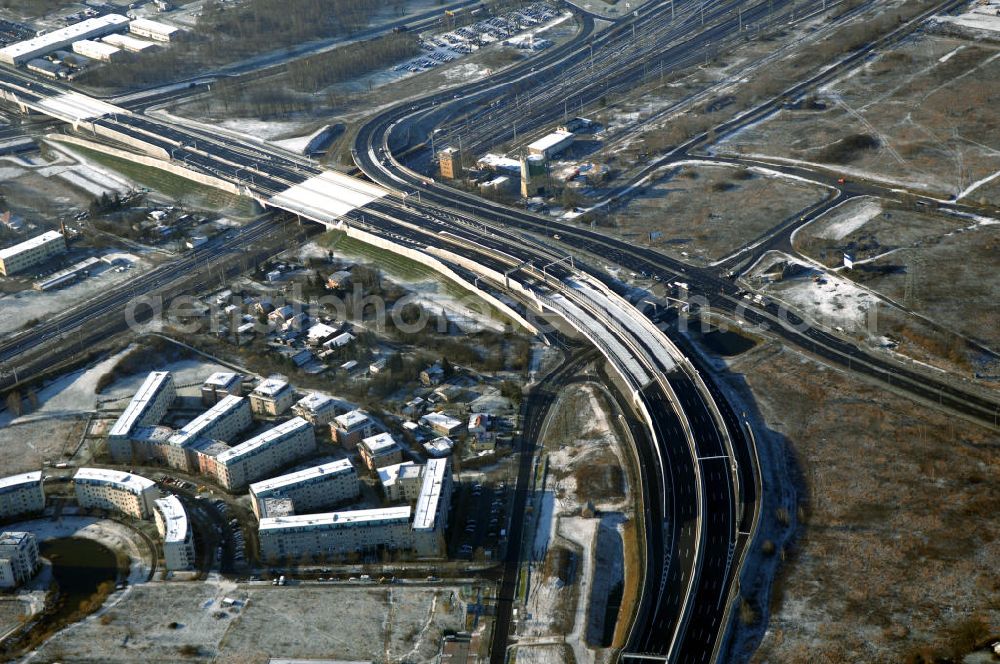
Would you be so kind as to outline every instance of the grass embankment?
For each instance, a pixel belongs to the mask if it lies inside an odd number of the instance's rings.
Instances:
[[[213,211],[224,212],[233,216],[248,217],[254,216],[253,200],[244,196],[239,196],[205,185],[193,181],[161,169],[137,163],[101,152],[76,145],[65,147],[87,159],[116,172],[135,184],[149,189],[182,204]]]
[[[474,294],[428,266],[394,252],[367,243],[355,238],[349,237],[344,231],[332,230],[318,237],[316,241],[320,246],[331,249],[337,253],[372,263],[391,278],[408,283],[415,283],[433,281],[439,285],[440,292],[487,316],[492,320],[509,327],[520,327],[503,313],[485,301],[477,298],[475,303],[470,302]]]

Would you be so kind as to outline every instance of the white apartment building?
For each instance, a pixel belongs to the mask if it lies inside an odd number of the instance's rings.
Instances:
[[[286,381],[275,378],[268,378],[260,383],[249,396],[251,408],[254,415],[261,417],[275,417],[279,416],[292,407],[296,400],[295,390]]]
[[[253,510],[258,519],[269,517],[265,502],[269,499],[280,497],[290,499],[295,513],[308,512],[330,507],[343,502],[357,498],[360,493],[360,485],[357,473],[352,463],[347,458],[250,484],[250,494]]]
[[[331,425],[332,437],[345,449],[350,450],[355,449],[362,439],[375,435],[374,424],[367,414],[360,410],[353,410],[335,417]]]
[[[242,387],[243,379],[242,375],[232,372],[215,372],[204,382],[201,388],[201,393],[202,403],[206,406],[213,406],[227,396],[242,396]]]
[[[317,393],[310,393],[295,404],[293,408],[294,413],[317,427],[328,425],[337,416],[340,402],[329,396]]]
[[[248,400],[244,398],[230,395],[225,397],[207,411],[203,413],[189,423],[176,433],[170,440],[170,444],[178,447],[185,448],[201,437],[225,441],[229,441],[251,426],[252,419]]]
[[[309,454],[315,450],[315,431],[312,425],[301,418],[296,417],[223,452],[216,457],[216,477],[219,483],[228,490],[238,489],[269,475],[275,470],[290,463],[296,459]]]
[[[175,399],[176,391],[171,372],[150,372],[110,431],[108,441],[109,451],[115,462],[126,462],[131,460],[133,452],[131,442],[131,437],[137,428],[154,425],[160,422]]]
[[[163,550],[166,569],[170,571],[191,569],[196,563],[193,532],[186,512],[180,500],[174,495],[170,495],[154,501],[154,517],[157,529],[163,539]]]
[[[424,466],[418,465],[411,461],[384,466],[378,469],[379,480],[387,500],[391,502],[412,502],[416,500],[421,489]]]
[[[183,31],[176,27],[160,22],[143,18],[132,20],[129,26],[129,31],[138,37],[142,37],[161,42],[169,42],[175,40],[183,34]]]
[[[45,496],[43,488],[41,471],[27,473],[9,476],[0,478],[0,518],[4,518],[42,511],[45,506]]]
[[[34,534],[27,532],[8,531],[0,534],[0,588],[13,588],[21,585],[34,575],[39,566],[37,542]]]
[[[372,470],[402,462],[402,450],[391,435],[383,432],[363,439],[358,447],[359,455],[367,467]]]
[[[413,547],[419,555],[440,555],[444,550],[444,535],[450,509],[452,482],[449,459],[430,459],[426,465],[423,477],[423,481],[416,505],[412,527],[414,532]]]
[[[0,249],[0,275],[9,276],[67,251],[65,238],[59,231],[49,231],[13,246],[5,249]]]
[[[405,506],[380,509],[361,510],[261,519],[259,527],[260,555],[263,560],[274,561],[282,560],[297,561],[304,558],[323,557],[348,554],[412,548],[412,532],[410,526],[411,507]]]
[[[154,482],[142,476],[115,470],[96,468],[80,468],[74,477],[75,490],[78,503],[82,508],[107,510],[120,512],[138,519],[148,518],[152,513],[154,501],[158,493]]]

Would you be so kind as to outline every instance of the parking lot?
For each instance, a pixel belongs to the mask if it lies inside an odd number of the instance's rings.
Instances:
[[[463,55],[471,53],[487,45],[509,39],[557,17],[558,13],[554,8],[545,3],[537,3],[518,10],[487,18],[443,34],[421,38],[420,47],[425,53],[421,56],[395,66],[393,71],[421,72],[455,60]],[[538,49],[552,43],[541,39],[512,40],[512,44],[528,48]]]
[[[476,556],[477,551],[481,548],[486,560],[498,560],[500,556],[500,545],[506,534],[511,492],[508,485],[504,480],[496,483],[474,481],[459,484],[453,499],[453,508],[448,531],[448,551],[451,558],[471,560]]]

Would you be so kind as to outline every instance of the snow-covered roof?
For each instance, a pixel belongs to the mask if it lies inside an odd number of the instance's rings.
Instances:
[[[63,237],[61,233],[57,231],[48,231],[11,247],[4,249],[0,249],[0,260],[4,260],[27,251],[62,239]]]
[[[375,509],[345,511],[328,513],[287,516],[261,519],[259,525],[259,531],[302,530],[327,530],[343,527],[374,525],[392,522],[403,523],[408,523],[412,509],[408,506],[394,507]]]
[[[168,543],[173,542],[183,542],[186,538],[188,530],[188,518],[185,509],[176,495],[170,495],[153,501],[162,518],[165,525],[164,541]]]
[[[155,483],[151,480],[142,476],[118,470],[98,468],[80,468],[74,476],[74,482],[81,482],[93,484],[108,484],[135,493],[139,493],[155,487]]]
[[[315,466],[251,484],[250,489],[251,493],[258,495],[299,485],[311,483],[326,478],[342,475],[349,475],[355,473],[354,467],[348,458]]]
[[[238,458],[252,453],[262,447],[277,443],[308,428],[312,429],[312,425],[300,417],[295,417],[264,432],[238,445],[234,446],[217,456],[217,460],[221,463],[226,463]]]
[[[17,490],[22,488],[26,485],[39,484],[42,480],[42,471],[35,471],[31,472],[1,477],[0,478],[0,494],[10,490]]]
[[[151,372],[144,381],[110,431],[109,436],[128,436],[134,429],[137,423],[143,416],[156,398],[172,381],[170,372]]]
[[[448,459],[429,459],[426,465],[423,482],[417,502],[413,525],[414,530],[431,530],[435,528],[439,505],[445,490],[445,481],[448,469]]]

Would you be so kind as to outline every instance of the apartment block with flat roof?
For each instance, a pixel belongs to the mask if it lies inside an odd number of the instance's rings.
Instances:
[[[134,432],[139,428],[157,424],[163,419],[176,397],[176,391],[171,372],[151,372],[147,377],[110,430],[108,440],[109,453],[116,462],[129,462],[133,455],[131,440]]]
[[[5,249],[0,249],[0,275],[9,276],[54,257],[67,251],[65,238],[59,231],[49,231],[13,246]]]
[[[411,507],[402,507],[350,511],[261,519],[258,531],[261,558],[270,561],[321,558],[338,555],[374,552],[381,550],[399,550],[412,548],[412,532],[410,527]]]
[[[268,378],[260,383],[249,396],[252,411],[255,416],[262,417],[278,417],[292,407],[296,400],[296,392],[288,382],[275,378]]]
[[[336,417],[330,425],[332,437],[346,450],[354,450],[362,439],[372,436],[375,432],[374,424],[368,415],[360,410],[353,410]]]
[[[363,439],[358,447],[359,455],[367,467],[372,470],[402,462],[402,450],[391,435],[387,433],[381,433]]]
[[[170,495],[154,501],[154,517],[157,529],[163,539],[163,550],[166,569],[170,571],[191,569],[196,564],[193,532],[187,513],[178,497],[174,495]]]
[[[39,566],[39,556],[35,535],[29,532],[9,531],[0,533],[0,588],[13,588],[21,585],[34,576]]]
[[[232,372],[215,372],[204,382],[201,388],[201,395],[202,403],[206,406],[213,406],[227,396],[242,396],[242,389],[243,379],[242,375]]]
[[[159,493],[153,481],[138,475],[121,471],[98,468],[80,468],[74,477],[75,492],[79,506],[86,509],[99,509],[119,512],[141,520],[147,518],[152,514],[154,500]]]
[[[360,485],[357,473],[350,460],[343,459],[250,484],[250,494],[253,511],[259,520],[268,516],[265,504],[267,499],[282,497],[290,499],[295,513],[299,514],[331,507],[343,502],[357,498],[360,493]]]
[[[45,506],[45,495],[43,487],[41,470],[0,478],[0,518],[5,518],[42,511]]]
[[[248,401],[242,397],[229,395],[225,397],[212,407],[187,424],[171,438],[170,444],[185,448],[200,438],[209,438],[218,440],[229,441],[250,427],[252,423],[252,418]]]
[[[219,483],[228,490],[238,489],[270,475],[276,470],[316,450],[315,431],[312,425],[300,417],[296,417],[223,452],[216,457],[217,470],[216,477]]]

